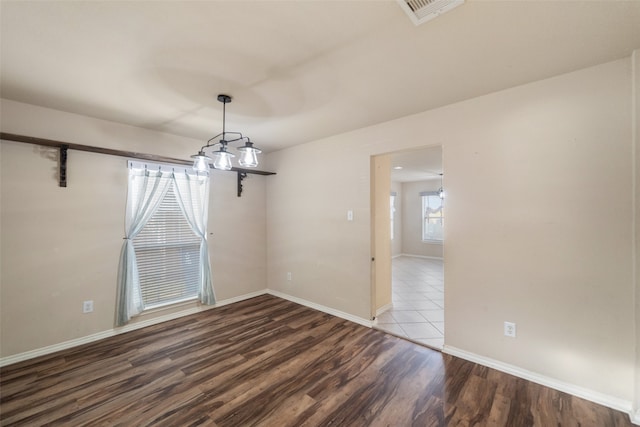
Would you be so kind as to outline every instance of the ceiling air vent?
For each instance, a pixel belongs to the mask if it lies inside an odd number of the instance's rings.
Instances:
[[[454,8],[463,4],[465,0],[397,0],[401,7],[409,16],[415,25],[418,25],[437,17],[442,14]]]

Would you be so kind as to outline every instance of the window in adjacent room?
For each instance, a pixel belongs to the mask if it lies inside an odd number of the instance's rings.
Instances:
[[[422,240],[425,241],[443,242],[443,198],[442,200],[437,192],[433,192],[424,192],[420,193],[422,200]]]
[[[390,222],[391,232],[390,237],[392,241],[394,238],[394,223],[395,205],[396,193],[392,192],[390,196]]]

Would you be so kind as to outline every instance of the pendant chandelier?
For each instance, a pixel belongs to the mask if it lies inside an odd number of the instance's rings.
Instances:
[[[257,154],[261,153],[261,150],[255,147],[248,137],[243,136],[240,132],[227,132],[225,123],[226,119],[226,104],[231,102],[231,96],[220,94],[217,98],[223,105],[223,119],[222,132],[208,140],[206,145],[204,145],[196,155],[191,156],[194,160],[193,168],[197,171],[202,172],[208,171],[210,162],[213,168],[223,170],[232,170],[232,159],[236,156],[228,151],[228,144],[236,142],[245,143],[236,149],[240,152],[238,162],[241,167],[252,168],[258,166]],[[219,148],[208,155],[204,151],[210,147],[214,147],[219,144]],[[220,138],[220,140],[212,143],[216,138]]]

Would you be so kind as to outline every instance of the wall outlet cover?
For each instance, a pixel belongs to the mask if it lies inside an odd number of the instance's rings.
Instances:
[[[83,301],[83,313],[88,313],[93,312],[93,300]]]
[[[505,320],[504,325],[504,334],[505,336],[515,338],[516,336],[516,324],[512,322],[506,322]]]

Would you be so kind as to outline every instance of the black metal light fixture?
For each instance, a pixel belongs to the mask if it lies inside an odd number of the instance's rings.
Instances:
[[[244,136],[239,132],[226,132],[226,104],[231,102],[232,99],[230,95],[219,94],[217,98],[223,105],[223,132],[209,139],[196,155],[191,156],[194,160],[193,168],[197,171],[207,171],[209,167],[209,163],[212,163],[215,169],[228,170],[232,170],[232,159],[236,156],[227,150],[228,143],[241,142],[245,144],[237,148],[240,153],[239,164],[243,167],[252,168],[258,166],[257,154],[263,152],[254,146],[250,139]],[[219,145],[219,148],[211,153],[211,156],[206,156],[205,149]],[[220,137],[220,140],[212,143],[212,141]]]
[[[438,195],[440,199],[444,199],[445,197],[445,193],[443,187],[443,173],[438,174],[440,175],[441,181],[441,185],[438,191]]]

